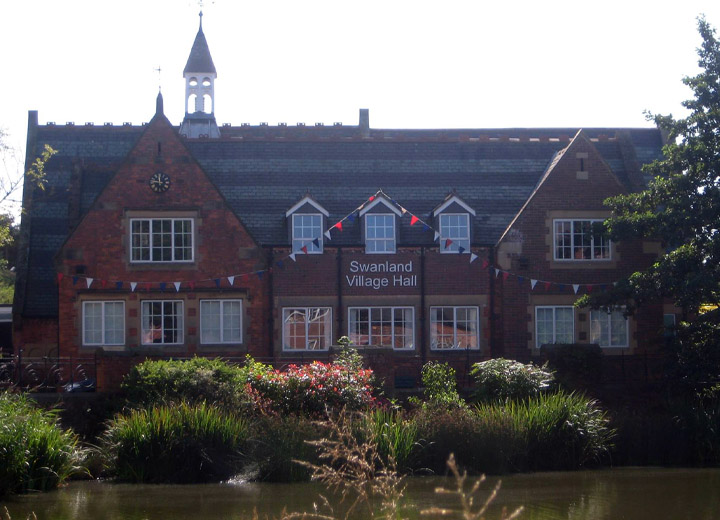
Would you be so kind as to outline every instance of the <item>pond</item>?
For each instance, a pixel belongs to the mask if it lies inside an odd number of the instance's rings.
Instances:
[[[499,518],[502,507],[513,509],[520,505],[526,506],[520,519],[533,520],[581,519],[644,520],[682,519],[707,520],[720,518],[720,469],[682,469],[623,468],[597,471],[524,474],[502,477],[502,488],[486,519]],[[57,492],[17,497],[2,502],[8,509],[13,520],[24,520],[33,510],[40,520],[192,520],[242,520],[251,518],[255,508],[261,518],[278,516],[284,506],[290,511],[310,511],[324,489],[313,483],[291,484],[243,483],[179,486],[115,484],[85,481],[72,483]],[[415,477],[408,479],[407,501],[419,509],[433,506],[453,506],[457,503],[448,496],[440,498],[433,492],[437,486],[452,486],[453,481],[443,477]],[[487,496],[497,479],[491,477],[481,488],[483,498]]]

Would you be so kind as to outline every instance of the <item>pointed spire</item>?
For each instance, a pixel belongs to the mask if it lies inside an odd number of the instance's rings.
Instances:
[[[163,115],[164,113],[163,100],[162,94],[159,90],[156,100],[156,115]]]
[[[217,74],[202,27],[202,10],[199,14],[200,20],[199,28],[186,65],[184,70],[184,74],[191,73],[210,73]]]

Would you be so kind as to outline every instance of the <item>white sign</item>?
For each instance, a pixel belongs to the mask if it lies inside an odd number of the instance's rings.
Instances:
[[[412,274],[413,270],[413,262],[401,263],[391,263],[390,261],[375,263],[365,263],[354,260],[350,262],[350,272],[355,274],[345,276],[348,287],[369,287],[375,290],[378,290],[390,287],[417,287],[417,275]]]

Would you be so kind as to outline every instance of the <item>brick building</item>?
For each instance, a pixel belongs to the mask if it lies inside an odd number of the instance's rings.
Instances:
[[[216,70],[201,26],[184,70],[186,116],[178,128],[164,117],[162,96],[158,96],[153,120],[143,126],[39,125],[37,111],[29,114],[27,161],[31,161],[46,143],[58,151],[48,164],[46,190],[25,187],[13,328],[15,351],[29,357],[94,358],[99,389],[114,389],[128,367],[148,357],[220,356],[239,359],[246,354],[278,364],[328,357],[330,346],[347,334],[387,381],[414,381],[424,361],[448,360],[464,375],[472,362],[499,355],[524,360],[537,356],[543,343],[598,344],[608,359],[622,359],[622,365],[657,352],[664,316],[673,310],[649,307],[642,315],[625,320],[620,310],[598,312],[572,308],[577,295],[602,288],[654,260],[658,246],[645,242],[610,243],[593,225],[609,215],[602,202],[608,196],[640,189],[645,183],[640,166],[661,156],[662,137],[658,129],[527,129],[387,130],[370,128],[368,110],[361,110],[358,126],[233,126],[216,124],[214,90]]]

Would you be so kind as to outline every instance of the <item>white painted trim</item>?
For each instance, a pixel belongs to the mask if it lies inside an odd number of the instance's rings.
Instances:
[[[308,196],[306,196],[290,208],[286,213],[286,217],[288,217],[295,212],[305,204],[309,204],[312,206],[326,217],[329,217],[329,212],[326,210],[318,203]]]
[[[347,327],[348,337],[351,337],[350,322],[351,324],[350,316],[352,310],[361,309],[367,309],[369,313],[369,323],[368,340],[372,339],[372,309],[391,309],[393,330],[392,335],[393,350],[400,351],[412,351],[417,349],[415,334],[416,325],[415,314],[415,306],[400,306],[358,306],[348,307],[347,322]],[[395,326],[394,313],[395,309],[411,309],[412,321],[411,327],[412,331],[412,347],[396,348],[394,344],[395,333],[394,324]],[[356,345],[359,347],[383,347],[380,345],[370,343],[367,345]]]
[[[553,260],[557,262],[607,262],[612,261],[613,242],[607,237],[607,244],[609,256],[606,258],[558,258],[558,253],[557,222],[570,222],[571,226],[571,240],[574,242],[574,222],[589,222],[593,224],[597,222],[604,222],[605,219],[579,218],[557,218],[552,220],[552,238]],[[591,235],[592,244],[590,249],[594,249],[594,237]],[[572,244],[571,249],[575,249],[574,243]]]
[[[312,241],[314,238],[318,238],[319,246],[319,251],[314,251],[308,246],[308,254],[323,254],[324,250],[323,218],[321,214],[315,213],[300,213],[292,215],[291,224],[291,245],[293,252],[298,253],[301,249],[295,249],[295,241],[301,242],[302,241],[307,241],[307,239],[295,238],[295,218],[299,216],[315,216],[320,217],[320,224],[319,229],[320,235],[309,240],[308,242],[312,245]]]
[[[194,255],[196,243],[195,228],[195,219],[191,217],[169,217],[165,218],[159,217],[136,217],[129,219],[129,243],[128,245],[129,259],[130,264],[148,264],[152,265],[163,264],[189,264],[195,262],[195,255]],[[152,221],[161,221],[167,220],[172,221],[172,228],[171,232],[172,242],[171,247],[173,258],[175,255],[175,221],[189,221],[191,225],[190,235],[192,240],[191,249],[191,258],[187,260],[133,260],[133,223],[137,221],[150,221],[149,235],[150,239],[149,250],[152,257],[153,245]]]
[[[402,213],[400,209],[398,209],[396,205],[392,203],[382,196],[377,196],[373,201],[361,209],[359,213],[360,218],[366,214],[366,213],[379,204],[383,204],[384,205],[399,217],[401,217]]]
[[[281,319],[282,337],[282,348],[283,352],[324,352],[328,351],[332,343],[333,315],[332,316],[333,310],[331,306],[290,306],[286,307],[282,307]],[[326,333],[329,340],[326,347],[322,349],[307,349],[308,329],[307,312],[311,309],[329,309],[329,317],[327,323],[329,329]],[[292,349],[286,348],[285,313],[286,310],[302,310],[306,312],[305,331],[305,349]]]
[[[453,196],[443,203],[443,204],[433,211],[433,216],[437,216],[439,214],[443,212],[443,210],[453,203],[456,203],[465,209],[469,213],[473,216],[477,216],[475,210],[468,205],[457,196]]]

